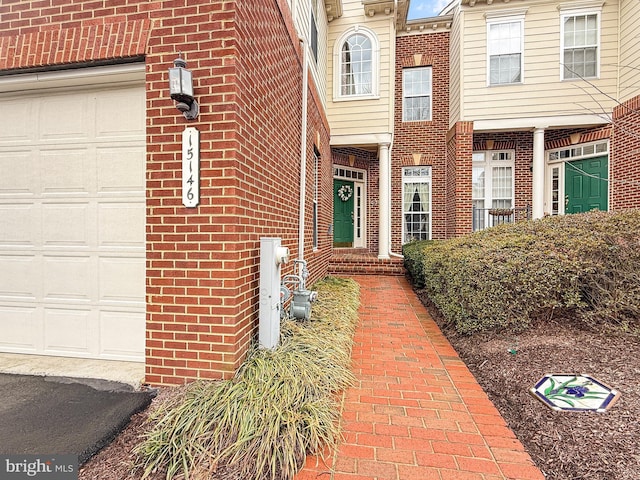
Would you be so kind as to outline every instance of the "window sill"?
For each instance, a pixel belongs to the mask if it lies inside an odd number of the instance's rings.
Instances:
[[[433,121],[433,119],[418,120],[407,120],[403,119],[402,122],[403,123],[411,124],[412,123],[416,124],[417,123],[432,123]]]
[[[584,76],[586,77],[566,78],[561,78],[560,81],[563,82],[573,82],[577,81],[594,80],[598,80],[601,78],[598,76],[590,76],[588,77]]]
[[[512,83],[508,83],[490,84],[485,85],[489,88],[509,87],[512,86],[520,86],[525,85],[524,82],[516,82]]]
[[[375,100],[379,100],[381,96],[372,94],[370,95],[363,95],[341,96],[334,96],[333,102],[345,102],[352,101]]]

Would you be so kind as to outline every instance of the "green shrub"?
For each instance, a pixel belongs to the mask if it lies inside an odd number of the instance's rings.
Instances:
[[[405,260],[417,286],[421,286],[448,322],[464,333],[493,328],[524,328],[535,318],[561,313],[591,324],[604,323],[628,329],[637,329],[640,310],[640,285],[638,273],[640,269],[640,210],[616,213],[597,212],[544,218],[539,220],[499,226],[459,238],[417,246],[404,250],[411,258]]]
[[[225,381],[196,382],[188,386],[183,397],[157,412],[151,419],[152,427],[137,450],[146,479],[155,470],[165,470],[167,480],[183,474],[185,479],[205,477],[219,465],[230,467],[243,479],[291,479],[303,464],[307,453],[322,455],[324,447],[334,447],[338,439],[340,406],[337,394],[348,386],[353,379],[350,369],[351,351],[359,301],[359,288],[355,281],[332,278],[317,283],[318,301],[313,305],[311,321],[303,323],[284,321],[280,345],[274,351],[253,348],[233,380]]]
[[[404,258],[404,265],[407,271],[411,276],[413,283],[416,288],[424,288],[423,263],[423,255],[426,247],[432,243],[431,239],[425,241],[413,241],[403,245],[402,250]]]

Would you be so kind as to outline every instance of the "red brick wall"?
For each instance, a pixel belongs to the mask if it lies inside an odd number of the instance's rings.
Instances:
[[[78,1],[56,2],[56,7],[48,7],[49,2],[1,1],[0,14],[0,56],[5,68],[30,68],[74,62],[122,61],[145,54],[147,101],[147,382],[158,384],[182,383],[196,378],[230,377],[243,359],[258,322],[259,237],[279,236],[294,258],[298,256],[298,221],[302,87],[302,56],[286,0],[221,1],[167,0],[152,2],[141,0]],[[332,179],[328,128],[314,86],[309,81],[305,221],[305,258],[310,261],[311,283],[326,274],[332,242],[327,233],[332,220]],[[186,209],[181,204],[181,134],[186,125],[198,128],[201,134],[201,199],[198,208]],[[167,96],[167,71],[180,50],[193,73],[195,94],[202,110],[197,121],[186,121]],[[320,152],[319,249],[312,253],[312,201],[314,178],[314,142]],[[42,44],[47,31],[67,40],[64,47],[75,53],[50,56],[54,44]],[[114,37],[128,45],[120,51],[113,48]],[[95,42],[83,42],[88,32],[94,32]],[[8,66],[9,51],[18,58]],[[290,263],[284,271],[293,271]]]
[[[125,0],[101,1],[97,0],[61,1],[56,2],[44,1],[2,0],[0,7],[0,70],[30,68],[82,62],[102,62],[114,59],[137,57],[144,55],[152,19],[157,17],[164,2],[135,1]]]
[[[515,154],[515,208],[523,208],[532,204],[532,178],[533,138],[532,132],[493,132],[489,133],[474,133],[474,151],[491,150],[513,150]],[[545,131],[545,150],[564,147],[572,145],[572,135],[577,143],[585,143],[608,138],[610,134],[610,125],[600,127],[567,129],[555,129]]]
[[[575,141],[575,144],[586,143],[604,139],[608,139],[611,135],[611,126],[607,124],[603,126],[590,128],[579,128],[567,129],[549,130],[545,131],[545,150],[556,149],[573,145],[572,136]]]
[[[447,218],[446,227],[446,238],[453,238],[468,233],[472,231],[472,164],[473,142],[473,122],[459,121],[448,132],[446,138],[447,145],[446,150],[447,154],[446,173],[446,190],[447,194],[446,205]]]
[[[447,220],[445,223],[445,238],[453,238],[455,235],[455,197],[457,185],[456,184],[456,166],[457,146],[458,148],[455,126],[450,129],[447,135],[446,156],[446,181],[445,185],[446,197],[445,211]],[[472,142],[468,147],[472,152]]]
[[[432,238],[439,239],[446,238],[447,211],[446,184],[447,179],[446,162],[446,136],[448,128],[449,108],[449,31],[397,37],[396,41],[394,127],[394,140],[391,158],[392,164],[392,195],[391,199],[392,209],[391,227],[392,235],[392,251],[400,253],[402,242],[402,171],[404,166],[421,165],[431,166],[432,184]],[[402,122],[402,69],[419,66],[432,66],[432,121]]]
[[[611,145],[610,175],[612,179],[610,196],[611,200],[610,210],[620,210],[630,208],[640,208],[640,95],[616,107],[613,112],[613,131]]]
[[[366,247],[368,251],[377,255],[378,251],[379,231],[379,163],[376,153],[356,148],[332,148],[333,165],[339,165],[366,171]]]
[[[533,132],[492,132],[488,133],[474,134],[474,151],[507,150],[514,150],[515,208],[531,207],[532,203],[532,171],[533,149]]]

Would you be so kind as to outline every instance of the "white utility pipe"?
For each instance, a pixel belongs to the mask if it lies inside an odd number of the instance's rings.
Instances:
[[[306,144],[307,138],[307,111],[308,89],[308,53],[307,44],[305,40],[301,38],[299,39],[303,53],[303,61],[302,102],[301,126],[300,169],[300,186],[299,209],[299,228],[298,251],[298,259],[303,262],[304,259],[305,198],[306,196],[306,166],[307,148]],[[299,274],[302,279],[304,267],[304,263],[299,263]]]

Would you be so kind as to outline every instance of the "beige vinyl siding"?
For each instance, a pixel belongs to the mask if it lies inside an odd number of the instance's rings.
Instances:
[[[620,74],[619,95],[619,101],[623,102],[640,94],[640,71],[637,70],[640,65],[640,28],[640,3],[636,0],[621,0],[621,17],[620,34],[621,38],[619,70]]]
[[[462,59],[463,50],[460,35],[464,21],[464,12],[458,12],[454,17],[452,23],[450,37],[450,83],[449,96],[450,100],[449,121],[451,127],[461,118],[461,101],[460,88],[462,79],[460,66]]]
[[[311,0],[309,1],[298,1],[294,3],[295,12],[293,12],[295,26],[299,35],[306,40],[309,46],[309,65],[316,88],[325,108],[326,108],[326,79],[327,66],[329,62],[329,57],[327,53],[327,42],[328,24],[323,0]],[[318,52],[317,63],[314,59],[310,44],[311,38],[310,30],[311,12],[311,5],[316,2],[318,7],[314,10],[317,14],[316,21],[318,41]]]
[[[391,131],[393,121],[392,98],[393,76],[392,53],[394,48],[395,34],[393,23],[393,15],[376,14],[372,17],[365,16],[361,0],[345,0],[343,6],[343,16],[329,23],[328,48],[327,91],[327,113],[332,135],[345,135],[387,133]],[[336,59],[334,52],[336,41],[348,30],[355,25],[364,26],[376,34],[379,48],[378,65],[378,98],[372,99],[344,100],[334,101],[334,70]]]
[[[501,4],[488,7],[466,9],[465,16],[462,99],[464,103],[463,120],[485,120],[524,117],[600,114],[604,111],[611,111],[614,102],[606,95],[615,96],[616,90],[617,34],[617,1],[613,0],[604,5],[601,16],[600,49],[600,79],[560,81],[560,47],[561,13],[556,3],[525,2],[514,9],[511,3],[508,8]],[[522,11],[522,7],[527,9],[524,21],[524,64],[522,84],[487,87],[486,13],[502,10]],[[563,7],[572,2],[562,2]]]

